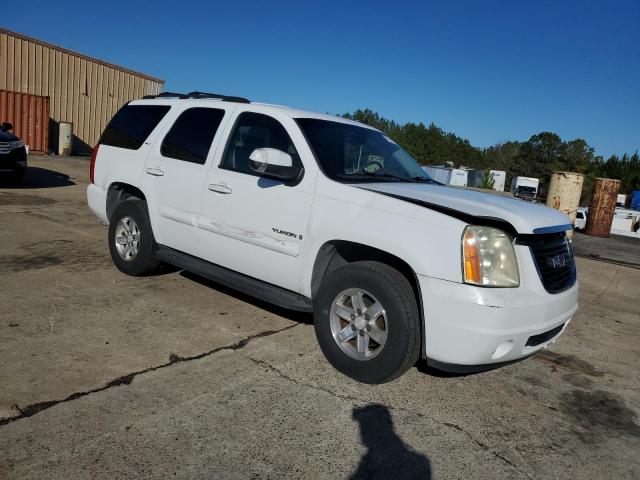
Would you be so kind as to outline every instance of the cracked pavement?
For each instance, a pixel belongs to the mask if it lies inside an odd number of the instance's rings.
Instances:
[[[279,310],[188,274],[169,270],[162,275],[133,279],[120,274],[111,265],[105,242],[106,231],[87,210],[84,201],[88,159],[32,156],[28,188],[0,188],[0,241],[0,306],[0,478],[391,478],[640,478],[640,361],[639,270],[580,258],[581,309],[563,336],[551,348],[517,364],[477,375],[446,377],[420,364],[396,381],[380,386],[361,385],[337,373],[324,359],[316,343],[310,317]]]

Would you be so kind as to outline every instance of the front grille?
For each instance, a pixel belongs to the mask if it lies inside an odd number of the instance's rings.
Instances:
[[[8,154],[11,150],[8,142],[0,142],[0,154]]]
[[[548,331],[529,337],[526,343],[526,346],[536,346],[541,344],[553,338],[560,333],[565,324],[562,324]]]
[[[540,277],[544,288],[550,293],[559,293],[573,286],[576,280],[576,275],[573,249],[567,237],[563,232],[558,234],[534,235],[524,235],[520,236],[515,240],[519,244],[523,244],[529,246]]]

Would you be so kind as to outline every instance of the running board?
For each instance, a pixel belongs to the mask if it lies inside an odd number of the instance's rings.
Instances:
[[[311,299],[294,292],[262,281],[206,261],[163,245],[158,245],[158,257],[165,262],[210,280],[218,282],[233,289],[286,309],[297,311],[312,312],[312,304]]]

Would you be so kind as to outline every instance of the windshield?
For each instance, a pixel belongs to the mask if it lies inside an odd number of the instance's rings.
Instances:
[[[398,145],[379,131],[344,123],[305,118],[296,120],[313,149],[323,171],[332,179],[343,182],[402,181],[418,182],[422,181],[435,183],[414,159]]]

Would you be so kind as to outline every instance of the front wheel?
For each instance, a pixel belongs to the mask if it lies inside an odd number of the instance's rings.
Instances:
[[[348,264],[332,272],[324,279],[314,305],[314,323],[316,335],[321,348],[328,361],[340,372],[358,381],[374,384],[388,382],[400,376],[418,361],[420,350],[420,317],[414,292],[406,277],[388,265],[372,261],[364,261]]]
[[[124,273],[134,276],[142,275],[156,270],[160,263],[157,254],[157,245],[154,238],[145,202],[136,198],[132,198],[117,205],[110,219],[108,235],[109,247],[112,259],[116,267]]]

